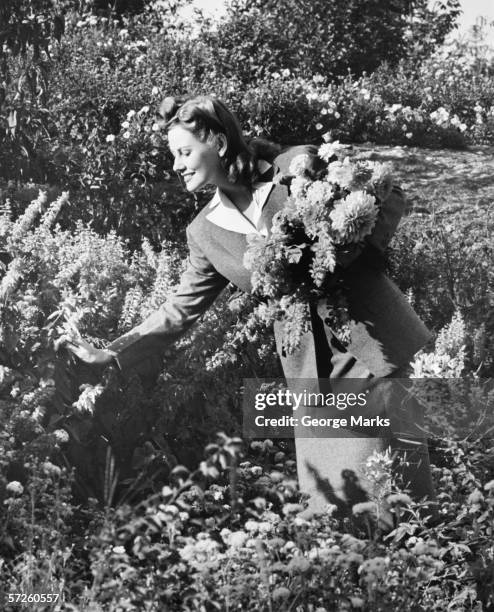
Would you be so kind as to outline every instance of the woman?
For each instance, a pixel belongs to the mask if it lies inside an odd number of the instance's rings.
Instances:
[[[186,229],[189,251],[188,264],[177,290],[161,308],[128,333],[111,343],[107,349],[97,349],[83,341],[71,345],[73,352],[86,363],[105,364],[115,359],[122,371],[132,368],[159,353],[188,329],[212,303],[229,282],[246,291],[251,291],[250,274],[242,263],[247,244],[246,235],[256,232],[267,236],[274,214],[281,209],[289,194],[289,168],[291,160],[302,153],[308,154],[315,174],[318,169],[317,148],[312,146],[291,147],[265,160],[252,150],[243,137],[238,121],[222,102],[211,96],[200,96],[184,101],[166,98],[161,109],[167,123],[169,147],[174,157],[174,170],[181,176],[188,191],[195,192],[208,185],[217,186],[214,196]],[[363,252],[345,267],[345,275],[349,312],[353,321],[352,340],[346,351],[325,322],[323,300],[311,310],[311,331],[304,335],[299,349],[292,354],[284,354],[281,343],[282,323],[275,325],[275,336],[286,379],[308,379],[367,378],[399,375],[430,336],[402,294],[374,263],[389,242],[404,210],[404,200],[400,189],[395,187],[382,205],[375,229]],[[370,486],[363,481],[362,464],[372,451],[383,449],[383,441],[375,438],[312,439],[296,438],[300,487],[311,494],[311,507],[319,508],[332,497],[351,503],[351,490],[355,491],[356,478],[360,478],[359,492]],[[420,464],[414,473],[416,495],[433,497],[426,445],[420,443]]]

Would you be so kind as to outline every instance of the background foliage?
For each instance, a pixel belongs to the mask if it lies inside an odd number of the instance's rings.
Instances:
[[[91,220],[97,232],[115,229],[138,246],[142,237],[149,236],[155,246],[172,235],[169,228],[186,223],[194,211],[194,203],[183,195],[171,172],[171,161],[155,120],[159,101],[165,94],[215,92],[236,111],[247,134],[265,136],[282,143],[319,142],[326,131],[335,139],[396,144],[462,147],[470,143],[492,142],[492,65],[490,55],[479,52],[479,44],[439,46],[453,24],[459,7],[456,0],[437,5],[432,19],[422,0],[386,4],[375,2],[336,3],[330,12],[325,10],[326,3],[261,2],[233,5],[219,25],[205,18],[195,22],[181,18],[181,2],[147,2],[141,12],[111,12],[91,3],[59,2],[39,11],[27,0],[19,4],[25,14],[39,15],[41,34],[32,36],[17,56],[8,51],[3,68],[8,71],[2,106],[4,141],[0,154],[2,201],[8,198],[16,214],[37,194],[36,189],[25,192],[31,183],[69,189],[75,205],[67,224],[77,219]],[[34,90],[22,76],[26,62],[39,76]],[[7,126],[15,111],[16,129]]]

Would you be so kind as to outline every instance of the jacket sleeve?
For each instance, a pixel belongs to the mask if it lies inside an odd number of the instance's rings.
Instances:
[[[140,363],[149,358],[157,355],[187,331],[190,327],[213,302],[228,283],[227,279],[219,274],[197,245],[188,228],[187,233],[189,252],[186,269],[181,278],[178,288],[160,308],[148,317],[139,325],[124,335],[113,341],[107,348],[115,354],[116,361],[122,370],[135,367]]]

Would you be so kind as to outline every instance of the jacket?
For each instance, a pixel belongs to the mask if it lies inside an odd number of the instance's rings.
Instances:
[[[181,278],[177,291],[157,310],[136,327],[110,344],[108,348],[116,353],[118,363],[122,369],[130,368],[159,353],[188,330],[191,326],[212,303],[229,282],[244,291],[251,292],[250,273],[242,264],[247,245],[246,236],[248,230],[241,227],[243,217],[239,212],[222,210],[211,202],[204,207],[187,228],[189,255],[186,269]],[[368,264],[365,251],[353,261],[349,261],[344,273],[351,324],[351,340],[348,351],[364,364],[376,376],[386,376],[409,363],[413,356],[430,338],[430,334],[399,289],[379,268]],[[311,331],[304,335],[299,349],[291,354],[284,355],[281,342],[283,322],[276,322],[274,331],[278,351],[286,378],[319,378],[318,346],[335,339],[333,332],[325,321],[324,310],[325,300],[320,300],[316,309],[311,309],[311,317],[319,319],[311,321]],[[273,215],[282,208],[289,194],[289,186],[280,179],[288,174],[290,163],[294,156],[307,153],[316,161],[316,148],[307,144],[290,148],[275,157],[272,170],[272,187],[262,210],[266,225],[270,228]],[[395,186],[389,196],[382,204],[374,232],[368,244],[369,250],[383,251],[390,242],[405,208],[405,200],[400,189]]]

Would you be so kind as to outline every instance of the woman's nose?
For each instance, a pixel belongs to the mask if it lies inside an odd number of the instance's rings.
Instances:
[[[176,173],[177,172],[184,169],[184,165],[182,160],[178,157],[177,156],[174,160],[173,169]]]

